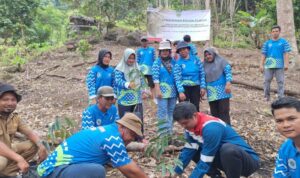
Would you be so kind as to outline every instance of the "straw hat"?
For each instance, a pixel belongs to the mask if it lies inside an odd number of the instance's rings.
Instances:
[[[138,136],[143,137],[143,135],[141,131],[142,127],[142,122],[135,114],[131,113],[126,113],[121,119],[116,121],[116,122],[129,129],[138,135]]]

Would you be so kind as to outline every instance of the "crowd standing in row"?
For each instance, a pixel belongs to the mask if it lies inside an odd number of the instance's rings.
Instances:
[[[198,56],[197,50],[189,35],[185,35],[182,41],[173,44],[176,48],[176,55],[170,41],[166,40],[161,41],[158,48],[158,58],[155,57],[155,49],[149,45],[146,37],[141,38],[142,47],[135,51],[131,49],[126,49],[118,65],[114,68],[109,66],[113,55],[109,50],[103,50],[99,52],[97,64],[90,69],[86,80],[89,97],[89,106],[83,111],[81,130],[61,143],[45,160],[47,153],[39,137],[27,127],[14,111],[21,97],[11,85],[5,84],[0,84],[0,139],[0,176],[14,176],[18,171],[27,172],[29,165],[28,161],[38,152],[40,164],[37,170],[40,176],[52,178],[57,177],[105,177],[105,165],[109,164],[118,169],[127,177],[135,177],[142,178],[147,176],[127,154],[126,145],[133,141],[141,141],[145,143],[143,131],[143,109],[142,100],[147,97],[153,98],[157,104],[156,119],[166,121],[162,126],[168,134],[173,134],[173,121],[178,122],[185,130],[186,143],[179,156],[184,166],[175,168],[176,176],[181,175],[191,160],[197,164],[189,177],[202,177],[206,174],[211,177],[222,177],[220,170],[224,171],[227,178],[235,178],[250,175],[259,169],[259,156],[231,126],[229,111],[230,107],[232,73],[230,63],[217,53],[214,48],[205,48],[203,62]],[[274,172],[274,177],[285,177],[300,178],[300,158],[299,154],[300,146],[300,100],[283,96],[282,80],[279,80],[279,99],[272,104],[272,110],[278,131],[289,139],[284,143],[279,151]],[[286,53],[290,50],[287,42],[278,36],[281,27],[275,26],[272,30],[273,39],[265,44],[262,52],[264,56],[262,61],[266,60],[265,79],[265,98],[269,100],[269,78],[274,75],[282,77],[281,68],[287,68]],[[31,140],[12,147],[12,139],[16,131],[23,133]],[[209,103],[211,115],[201,113],[199,103],[206,96]],[[276,63],[280,66],[267,67],[271,60]]]

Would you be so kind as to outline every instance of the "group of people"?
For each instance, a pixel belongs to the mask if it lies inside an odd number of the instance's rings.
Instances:
[[[100,115],[99,110],[96,112],[95,105],[97,102],[102,105],[102,102],[98,100],[96,93],[102,86],[111,87],[116,97],[111,96],[110,103],[117,102],[117,113],[114,107],[108,110],[106,117],[110,117],[112,122],[121,117],[127,112],[134,112],[143,120],[143,109],[142,100],[148,97],[153,98],[157,106],[157,111],[156,115],[157,119],[165,121],[164,127],[167,133],[172,133],[173,113],[175,106],[177,102],[188,101],[194,104],[198,112],[200,100],[207,94],[211,112],[213,116],[220,118],[230,125],[229,106],[229,100],[231,97],[231,84],[232,78],[231,67],[227,60],[220,56],[214,48],[208,48],[204,50],[205,59],[201,61],[197,54],[197,49],[194,44],[190,42],[192,38],[188,35],[184,35],[184,41],[177,42],[175,46],[168,40],[164,40],[159,43],[158,52],[158,57],[156,58],[154,47],[149,46],[147,37],[141,37],[141,47],[135,51],[132,49],[125,49],[123,56],[114,70],[109,64],[113,54],[107,50],[100,50],[97,64],[90,69],[86,80],[91,106],[84,111],[82,119],[82,127],[99,126],[103,123],[91,116],[93,110]],[[174,48],[176,53],[173,54]],[[114,116],[111,117],[112,111]]]
[[[105,177],[106,164],[116,168],[124,175],[131,178],[140,178],[147,177],[146,173],[129,157],[126,147],[130,142],[137,141],[148,144],[144,137],[143,110],[142,100],[148,97],[154,100],[157,105],[156,118],[165,122],[157,129],[164,132],[159,134],[173,134],[173,122],[178,122],[181,127],[185,129],[186,143],[179,156],[184,166],[174,168],[175,177],[180,176],[191,161],[195,162],[196,166],[191,173],[190,178],[203,177],[205,174],[213,178],[222,178],[221,170],[229,178],[238,178],[242,176],[249,176],[259,169],[260,165],[259,155],[246,142],[230,125],[229,104],[231,96],[231,86],[232,76],[231,67],[228,61],[218,54],[214,48],[208,48],[204,50],[204,61],[200,60],[197,50],[189,35],[185,35],[183,40],[172,44],[169,40],[164,40],[159,43],[157,59],[155,55],[155,49],[149,45],[146,37],[141,38],[142,47],[136,50],[126,49],[118,65],[114,68],[109,65],[113,54],[108,50],[100,50],[97,64],[90,69],[86,80],[89,96],[89,105],[82,113],[81,131],[64,140],[49,156],[40,138],[34,133],[14,111],[21,97],[12,85],[6,84],[0,84],[0,176],[14,176],[18,171],[26,172],[34,155],[38,152],[39,164],[37,171],[41,177],[54,178],[80,177],[85,178],[101,178]],[[300,178],[300,102],[297,98],[285,97],[279,93],[279,99],[272,103],[271,107],[278,131],[288,139],[279,150],[274,173],[274,177],[279,178],[283,177]],[[278,56],[284,60],[289,49],[287,44],[280,39],[273,39],[264,45],[263,52],[265,63],[269,64],[269,60],[281,61]],[[211,115],[199,112],[199,102],[206,96],[209,103]],[[12,140],[17,131],[26,135],[30,141],[12,144]],[[274,67],[264,69],[276,75],[278,68]],[[282,48],[283,55],[279,56],[276,48]],[[269,96],[267,84],[265,94],[267,101]],[[283,66],[288,66],[283,61]]]

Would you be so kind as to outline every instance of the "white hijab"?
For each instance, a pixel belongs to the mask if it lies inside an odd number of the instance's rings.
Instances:
[[[123,56],[119,63],[116,67],[116,70],[120,71],[124,73],[125,80],[128,82],[130,82],[134,81],[136,88],[139,88],[141,85],[141,79],[140,70],[138,66],[136,59],[135,62],[132,66],[129,66],[127,63],[128,59],[131,54],[134,54],[136,58],[135,50],[128,48],[126,49],[125,50]]]

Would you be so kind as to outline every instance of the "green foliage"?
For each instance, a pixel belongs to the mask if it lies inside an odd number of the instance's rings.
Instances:
[[[66,39],[67,33],[66,31],[68,23],[68,15],[62,10],[57,9],[51,5],[47,6],[38,8],[37,12],[37,16],[35,18],[34,23],[32,27],[28,33],[26,42],[31,43],[44,43],[46,42],[52,45],[55,44],[63,43]]]
[[[146,27],[146,16],[145,11],[143,12],[142,13],[140,9],[137,13],[137,11],[132,11],[128,13],[124,21],[125,21],[126,24],[130,26],[138,28],[138,30],[142,30],[142,26]]]
[[[144,90],[148,88],[148,85],[146,83],[146,78],[143,74],[139,69],[135,69],[131,70],[128,74],[128,75],[130,82],[134,82],[137,76],[140,76],[142,81],[140,86],[138,87],[136,87],[133,89],[138,90]]]
[[[141,25],[145,24],[146,20],[145,15],[145,11],[149,2],[145,0],[135,1],[137,0],[126,0],[128,1],[120,0],[94,0],[74,1],[64,0],[70,7],[75,9],[85,16],[94,17],[99,23],[100,28],[105,28],[110,29],[116,26],[116,21],[125,21],[129,25],[135,26],[141,29]]]
[[[261,47],[263,43],[267,38],[267,34],[269,33],[270,29],[270,28],[274,23],[274,21],[270,18],[265,9],[262,9],[254,16],[247,12],[242,11],[238,11],[236,15],[238,20],[239,20],[239,24],[242,28],[240,29],[244,29],[246,33],[245,34],[243,34],[248,36],[252,39],[254,43],[257,48],[261,48]]]
[[[145,152],[145,156],[149,157],[154,156],[156,159],[158,163],[157,164],[156,169],[161,172],[161,176],[164,177],[168,172],[172,175],[175,175],[174,168],[177,166],[181,168],[183,167],[183,163],[177,158],[173,160],[168,159],[168,158],[163,155],[170,142],[179,141],[185,142],[184,138],[175,136],[172,134],[170,134],[168,128],[164,127],[165,124],[166,126],[167,121],[163,120],[159,120],[157,124],[158,129],[158,133],[157,136],[151,139],[149,145],[146,150]]]
[[[1,63],[7,65],[12,65],[17,67],[17,71],[20,72],[22,71],[22,67],[26,64],[31,55],[27,48],[26,49],[25,41],[23,40],[19,40],[15,46],[13,46],[9,47],[4,45],[0,46],[0,55]]]
[[[296,38],[298,46],[298,49],[300,49],[300,0],[295,0],[293,1],[294,13],[295,26],[296,34]]]
[[[73,134],[74,134],[77,128],[76,129],[76,124],[74,120],[70,118],[67,117],[63,118],[56,117],[55,120],[55,122],[50,125],[48,129],[48,133],[47,136],[48,140],[47,141],[52,148],[54,148],[54,147],[62,142]]]
[[[82,57],[86,57],[86,53],[91,47],[87,40],[83,39],[79,41],[77,45],[77,50],[80,54]]]
[[[37,9],[39,5],[39,0],[12,0],[14,1],[8,0],[1,0],[0,7],[0,36],[5,39],[9,38],[13,38],[14,43],[15,42],[19,39],[23,37],[24,37],[25,30],[31,26],[33,22],[33,20],[36,14]]]

